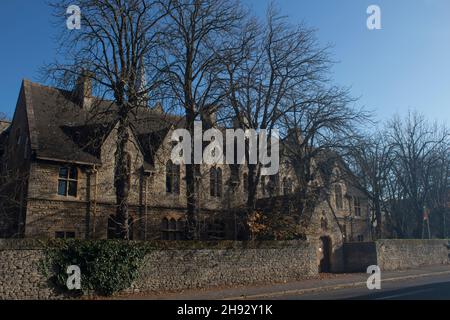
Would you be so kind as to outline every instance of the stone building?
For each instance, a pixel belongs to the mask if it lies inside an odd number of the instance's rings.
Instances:
[[[89,81],[80,81],[72,92],[41,85],[23,80],[14,116],[11,123],[6,124],[0,132],[0,146],[3,198],[7,198],[11,205],[1,205],[0,237],[51,238],[78,238],[103,239],[112,237],[114,230],[115,201],[114,182],[115,140],[117,124],[115,117],[116,106],[110,102],[92,97]],[[160,107],[152,108],[142,107],[137,110],[129,128],[130,141],[127,146],[128,162],[131,170],[130,211],[130,225],[133,239],[150,240],[158,239],[171,240],[183,239],[186,207],[185,180],[185,168],[171,163],[170,156],[173,145],[171,134],[174,129],[184,127],[182,118],[162,112]],[[203,239],[243,239],[242,230],[237,221],[246,199],[246,169],[241,169],[236,176],[227,164],[210,167],[203,164],[197,174],[198,194],[198,220],[202,226],[201,233]],[[323,244],[322,251],[329,261],[322,262],[325,270],[330,263],[336,268],[340,263],[334,262],[344,241],[365,241],[370,239],[370,232],[367,199],[362,191],[343,180],[333,185],[328,201],[323,201],[312,216],[310,226],[306,233],[310,237],[321,239]],[[289,197],[296,186],[289,169],[282,169],[276,180],[277,187],[270,195],[266,190],[267,182],[261,182],[258,191],[259,204],[266,198]]]

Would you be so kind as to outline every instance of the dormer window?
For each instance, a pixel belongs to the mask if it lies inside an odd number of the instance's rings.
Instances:
[[[59,171],[58,186],[58,195],[68,197],[77,197],[78,175],[78,169],[74,167],[61,167]]]

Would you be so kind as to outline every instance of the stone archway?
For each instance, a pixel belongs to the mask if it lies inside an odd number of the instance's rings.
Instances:
[[[319,272],[322,273],[327,273],[331,272],[331,263],[332,245],[332,241],[330,237],[328,236],[322,236],[320,239],[321,243],[322,255],[319,266]]]

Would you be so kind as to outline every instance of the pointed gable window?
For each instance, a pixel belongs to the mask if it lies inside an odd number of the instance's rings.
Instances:
[[[219,168],[211,168],[210,173],[210,195],[213,197],[221,197],[222,193],[222,170]]]
[[[176,194],[176,195],[180,194],[180,166],[178,165],[173,164],[173,162],[169,160],[166,165],[166,192],[170,194]]]
[[[58,195],[68,197],[77,197],[78,179],[78,169],[74,167],[61,167],[59,171],[58,186]]]
[[[336,207],[338,210],[342,210],[343,208],[343,194],[341,185],[337,184],[335,186],[335,203]]]

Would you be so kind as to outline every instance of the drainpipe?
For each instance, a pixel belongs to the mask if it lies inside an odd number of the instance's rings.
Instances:
[[[144,240],[147,240],[148,228],[148,202],[147,204],[148,198],[148,177],[144,175],[145,190],[144,199],[144,213],[145,217],[144,221],[145,225],[144,230]]]
[[[98,176],[98,172],[96,166],[97,165],[94,165],[93,170],[94,176],[95,174],[94,187],[93,208],[93,225],[92,234],[95,239],[96,225],[96,220],[97,202],[97,192]]]

